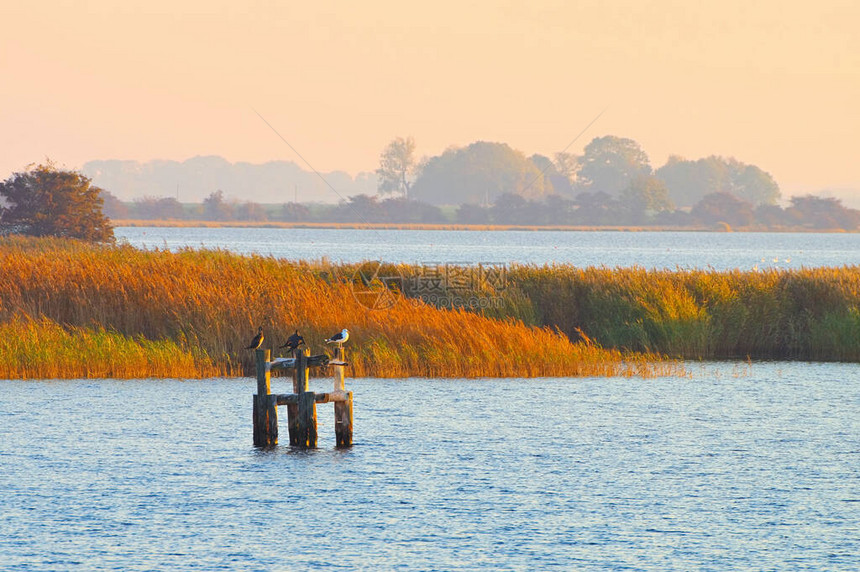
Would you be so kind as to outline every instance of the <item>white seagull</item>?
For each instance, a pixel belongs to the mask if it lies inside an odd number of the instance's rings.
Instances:
[[[329,338],[324,341],[327,343],[336,343],[340,346],[347,341],[349,337],[349,333],[348,329],[344,328],[341,332],[335,334]]]

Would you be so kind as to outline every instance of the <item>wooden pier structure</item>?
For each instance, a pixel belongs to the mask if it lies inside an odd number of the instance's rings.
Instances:
[[[334,403],[336,447],[348,447],[352,445],[353,431],[353,393],[345,391],[344,380],[345,361],[343,347],[339,346],[336,351],[334,362],[330,363],[327,355],[310,356],[310,349],[303,348],[294,352],[295,358],[278,358],[270,360],[270,349],[256,349],[256,362],[257,392],[253,397],[253,440],[256,447],[270,447],[278,444],[278,420],[277,405],[287,405],[290,445],[302,448],[317,448],[317,424],[316,403]],[[311,367],[323,367],[327,365],[334,368],[334,386],[332,391],[327,393],[316,393],[309,390],[309,371]],[[271,394],[270,374],[272,369],[293,369],[293,394]]]

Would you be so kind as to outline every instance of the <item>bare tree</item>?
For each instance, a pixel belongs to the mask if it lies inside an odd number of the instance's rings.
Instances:
[[[414,179],[417,165],[415,157],[415,140],[411,137],[403,138],[398,136],[384,149],[380,156],[380,166],[376,172],[378,179],[378,190],[379,194],[400,193],[407,198]]]

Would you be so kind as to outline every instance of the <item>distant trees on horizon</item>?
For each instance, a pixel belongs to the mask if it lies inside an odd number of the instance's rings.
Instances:
[[[711,156],[693,160],[671,155],[664,166],[654,169],[646,152],[632,139],[608,135],[591,139],[580,156],[561,151],[552,158],[537,154],[529,157],[504,143],[478,141],[462,147],[450,147],[438,156],[418,158],[413,137],[396,137],[381,151],[379,168],[375,172],[377,194],[357,193],[333,205],[293,201],[262,205],[253,201],[231,200],[217,187],[201,203],[185,204],[174,198],[146,196],[124,203],[103,192],[104,210],[112,218],[232,221],[440,223],[521,225],[648,226],[682,227],[727,225],[731,227],[841,229],[855,230],[858,226],[858,211],[844,207],[839,200],[809,196],[792,198],[788,206],[779,207],[780,189],[773,177],[762,169],[730,157]],[[291,196],[287,189],[280,196]]]
[[[637,226],[721,228],[792,229],[828,230],[832,229],[857,230],[860,226],[860,211],[845,207],[839,199],[811,196],[793,197],[787,207],[765,204],[756,205],[729,193],[720,192],[707,194],[689,209],[666,208],[665,191],[653,177],[639,175],[625,192],[616,197],[602,191],[578,193],[573,199],[554,194],[531,200],[514,193],[504,193],[489,205],[463,203],[456,207],[443,208],[420,201],[401,197],[382,198],[377,195],[356,195],[335,205],[289,203],[270,205],[225,200],[222,192],[217,191],[200,204],[184,205],[172,198],[147,198],[123,204],[103,191],[105,212],[109,217],[148,220],[182,220],[278,222],[432,224],[554,226]]]

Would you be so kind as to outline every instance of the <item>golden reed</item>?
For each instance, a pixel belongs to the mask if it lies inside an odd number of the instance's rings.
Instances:
[[[215,375],[246,375],[253,371],[253,352],[243,349],[260,324],[266,332],[264,347],[276,348],[297,328],[314,353],[324,350],[324,339],[345,326],[352,331],[347,353],[352,377],[488,377],[677,375],[685,373],[681,364],[655,356],[605,349],[587,341],[572,343],[566,335],[547,327],[528,326],[516,319],[496,319],[461,310],[441,309],[406,299],[387,310],[370,310],[355,299],[350,282],[338,278],[338,268],[328,268],[320,263],[290,262],[262,256],[242,256],[219,250],[141,251],[126,245],[96,246],[68,240],[9,237],[0,240],[0,333],[5,341],[0,347],[0,376],[8,378],[143,377],[207,377]]]

